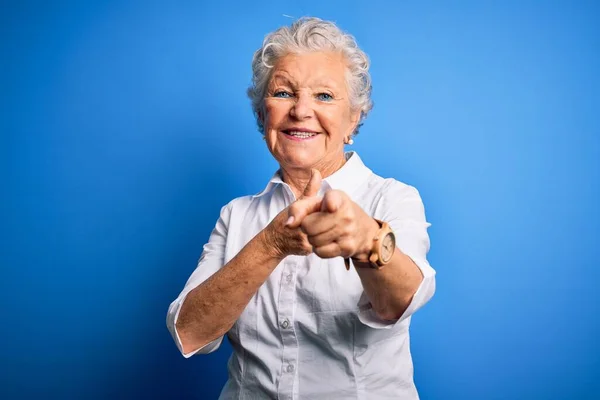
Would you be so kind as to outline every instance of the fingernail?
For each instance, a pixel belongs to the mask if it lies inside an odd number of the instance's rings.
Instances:
[[[285,226],[290,226],[294,221],[294,216],[290,216],[287,221],[286,220]]]

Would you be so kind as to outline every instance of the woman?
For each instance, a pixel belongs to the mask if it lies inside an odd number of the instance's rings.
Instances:
[[[393,179],[382,179],[366,167],[355,152],[343,153],[372,106],[368,58],[349,35],[330,22],[305,17],[268,35],[253,59],[253,84],[248,91],[265,143],[281,167],[261,194],[236,198],[221,210],[221,215],[185,288],[169,308],[167,323],[183,356],[215,351],[226,333],[234,350],[228,365],[229,378],[220,398],[358,399],[418,399],[412,373],[408,331],[411,315],[431,298],[435,289],[435,273],[426,260],[429,241],[422,202],[416,189]]]

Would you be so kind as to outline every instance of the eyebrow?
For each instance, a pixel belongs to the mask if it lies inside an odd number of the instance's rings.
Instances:
[[[291,85],[294,86],[293,82],[286,76],[280,73],[275,74],[277,75],[272,76],[272,77],[269,83],[273,83],[277,81],[281,81],[282,80]]]
[[[317,78],[315,81],[311,82],[311,86],[322,87],[333,89],[339,89],[335,81],[325,78]],[[298,86],[284,74],[277,73],[270,79],[269,85],[273,84],[282,83],[288,84],[293,87]],[[283,80],[285,82],[279,82]]]

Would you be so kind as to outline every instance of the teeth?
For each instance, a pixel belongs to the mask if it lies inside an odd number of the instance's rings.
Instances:
[[[289,131],[288,134],[292,136],[302,138],[306,138],[311,137],[317,135],[314,133],[309,132],[293,131]]]

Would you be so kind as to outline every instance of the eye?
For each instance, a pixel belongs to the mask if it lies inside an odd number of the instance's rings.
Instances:
[[[316,95],[317,99],[323,101],[328,102],[333,100],[333,96],[331,94],[327,93],[320,93]]]
[[[292,97],[292,96],[289,92],[281,90],[277,90],[279,91],[274,92],[273,97],[284,98],[288,98]]]

